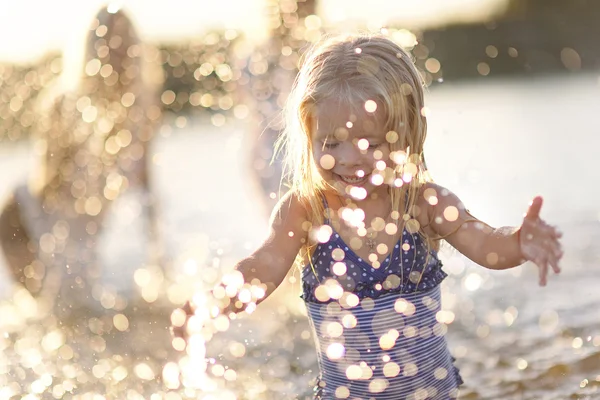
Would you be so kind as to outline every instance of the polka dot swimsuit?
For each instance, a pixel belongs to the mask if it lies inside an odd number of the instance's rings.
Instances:
[[[302,271],[303,295],[316,343],[320,370],[319,380],[315,390],[315,399],[435,399],[444,400],[456,398],[461,379],[445,342],[446,325],[437,322],[436,315],[441,308],[440,284],[447,275],[440,269],[442,265],[435,251],[428,251],[420,234],[411,234],[404,230],[400,239],[389,256],[376,268],[355,254],[334,229],[328,241],[317,245],[311,259]]]
[[[319,301],[314,294],[314,290],[322,283],[330,279],[337,280],[345,291],[352,292],[360,297],[378,297],[388,292],[405,293],[411,293],[429,290],[439,285],[447,275],[441,268],[442,264],[435,251],[427,251],[423,238],[418,233],[410,234],[405,229],[400,240],[396,243],[391,254],[382,262],[380,268],[375,268],[368,262],[357,256],[342,239],[338,233],[334,230],[328,242],[318,244],[312,256],[311,261],[303,270],[302,276],[303,286],[303,297],[307,302]],[[336,262],[344,262],[346,272],[340,275],[334,273],[333,267]]]

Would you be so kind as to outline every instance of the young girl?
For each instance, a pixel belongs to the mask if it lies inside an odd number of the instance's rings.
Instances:
[[[462,382],[444,337],[447,327],[435,319],[440,307],[440,283],[446,277],[436,251],[442,238],[474,262],[491,269],[508,269],[531,259],[539,267],[540,284],[545,285],[549,267],[557,274],[562,253],[559,241],[560,233],[539,218],[542,198],[535,197],[520,227],[494,229],[471,215],[456,195],[431,181],[428,175],[423,152],[426,130],[421,77],[407,53],[387,38],[376,36],[352,36],[326,40],[310,53],[302,67],[290,98],[288,127],[282,138],[290,168],[291,190],[282,198],[273,214],[270,236],[255,252],[235,266],[246,283],[233,293],[231,279],[226,286],[214,291],[215,296],[233,300],[226,307],[227,312],[252,308],[261,299],[260,286],[267,296],[280,284],[297,258],[302,262],[303,297],[316,341],[320,373],[316,399],[454,399]]]

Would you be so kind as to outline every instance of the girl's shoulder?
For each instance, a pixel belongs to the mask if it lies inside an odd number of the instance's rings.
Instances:
[[[429,181],[421,184],[419,188],[419,200],[429,205],[433,205],[437,204],[435,200],[450,193],[450,190],[447,188],[434,182]]]
[[[454,232],[462,224],[469,221],[478,221],[468,211],[460,198],[454,192],[447,188],[432,182],[426,182],[420,189],[418,198],[416,205],[418,206],[419,214],[418,220],[425,234],[435,237],[446,237],[449,231]]]
[[[434,182],[426,182],[420,185],[415,205],[416,205],[418,211],[415,216],[419,223],[424,233],[431,237],[436,235],[432,227],[438,205],[442,200],[446,196],[451,192],[448,189]]]
[[[286,221],[289,223],[302,223],[307,220],[308,213],[307,210],[307,202],[294,190],[290,190],[282,196],[274,208],[271,215],[271,224]]]

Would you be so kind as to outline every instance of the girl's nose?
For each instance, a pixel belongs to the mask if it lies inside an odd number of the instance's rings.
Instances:
[[[360,164],[361,157],[361,153],[357,146],[352,143],[348,142],[344,142],[341,146],[340,151],[338,154],[338,158],[337,162],[342,166],[349,167],[354,167]]]

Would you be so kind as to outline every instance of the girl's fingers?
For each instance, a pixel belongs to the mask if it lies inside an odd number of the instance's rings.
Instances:
[[[541,220],[537,220],[539,221],[531,221],[536,225],[535,229],[540,232],[538,234],[542,233],[547,236],[551,237],[555,239],[562,237],[562,232],[560,232],[556,226],[548,225],[545,221]]]
[[[171,333],[173,337],[182,338],[184,338],[185,334],[185,324],[184,326],[178,327],[172,326],[170,327]]]
[[[556,257],[560,258],[559,253],[562,254],[562,249],[559,239],[556,235],[556,231],[551,226],[538,226],[532,229],[523,228],[521,235],[524,236],[524,241],[522,242],[522,246],[528,246],[540,247],[546,251],[551,251]]]
[[[544,253],[539,256],[539,259],[545,259],[548,265],[552,268],[553,272],[557,274],[560,273],[559,261],[562,257],[562,251],[560,247],[560,243],[556,239],[546,240],[545,246],[539,250]]]
[[[532,201],[526,215],[521,228],[521,247],[523,255],[528,259],[534,262],[539,268],[539,285],[544,287],[547,283],[548,269],[552,268],[553,272],[557,274],[561,271],[559,266],[559,262],[563,255],[562,247],[559,240],[562,236],[562,232],[556,227],[548,224],[539,218],[539,215],[543,201],[541,197],[537,196]]]
[[[562,238],[563,234],[562,235],[562,231],[560,231],[557,227],[553,227],[554,233],[554,237],[558,239],[558,238]]]
[[[558,239],[562,237],[562,232],[555,226],[544,223],[544,225],[549,235],[553,237],[554,238]]]
[[[177,323],[177,326],[172,325],[170,328],[171,333],[174,337],[186,339],[187,335],[187,323],[189,319],[194,313],[194,306],[188,301],[182,306],[180,310],[184,312],[185,316],[185,320],[180,322],[182,324]]]
[[[562,247],[561,243],[556,239],[552,242],[550,250],[551,252],[557,260],[557,261],[561,259],[564,253]]]
[[[558,264],[558,258],[551,252],[549,252],[548,255],[548,263],[552,269],[555,274],[559,274],[561,272],[560,268]]]
[[[538,219],[543,202],[543,200],[541,196],[536,196],[532,201],[525,216],[525,219],[530,221],[534,221]]]
[[[560,246],[554,250],[554,254],[558,261],[559,260],[563,258],[564,253],[560,247]]]
[[[542,258],[537,258],[539,259],[536,259],[535,263],[539,268],[539,282],[540,286],[545,286],[547,282],[548,264],[546,259]]]
[[[182,308],[185,311],[186,315],[190,316],[194,314],[194,310],[192,306],[190,301],[187,301]]]
[[[543,250],[548,256],[553,258],[557,262],[563,257],[563,252],[561,244],[557,237],[552,237],[547,239],[546,239],[544,243]]]

